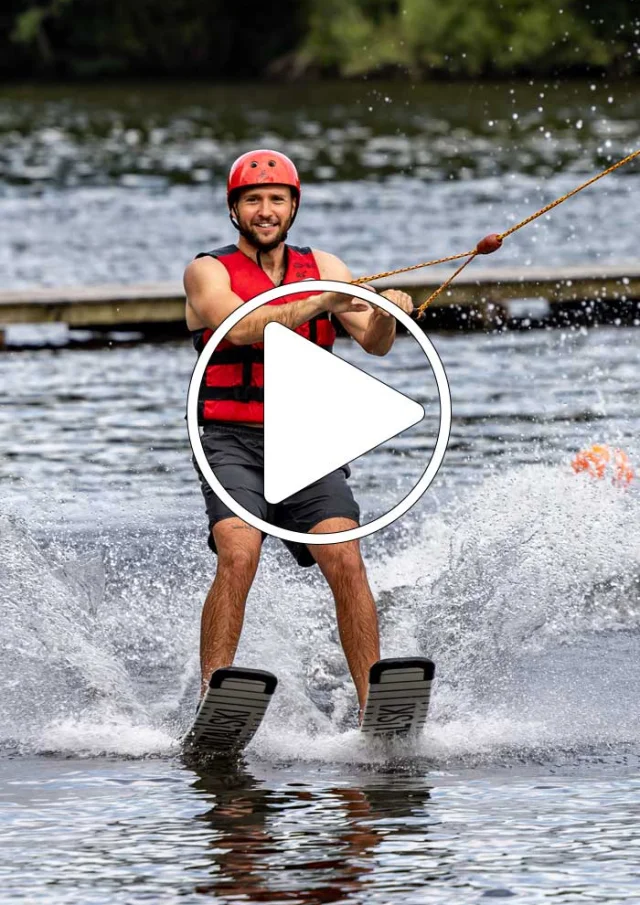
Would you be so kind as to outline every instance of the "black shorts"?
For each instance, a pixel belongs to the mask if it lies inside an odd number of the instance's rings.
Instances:
[[[201,436],[204,453],[215,475],[227,492],[248,511],[273,525],[286,529],[307,533],[323,519],[338,517],[351,519],[359,525],[360,511],[347,482],[351,469],[346,465],[326,475],[278,504],[269,504],[264,497],[264,433],[262,429],[242,425],[214,422],[206,425]],[[211,530],[216,523],[226,518],[237,517],[215,494],[203,476],[194,458],[193,462],[199,476],[209,522],[209,546],[216,553],[215,544]],[[301,566],[311,566],[316,563],[306,544],[283,541]]]

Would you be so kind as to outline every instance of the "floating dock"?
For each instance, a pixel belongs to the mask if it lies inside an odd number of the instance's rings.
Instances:
[[[421,323],[428,330],[487,330],[576,324],[619,323],[640,325],[640,262],[634,264],[566,266],[554,268],[485,268],[470,266],[430,307]],[[74,331],[90,331],[97,335],[132,332],[148,339],[168,339],[186,336],[184,321],[184,291],[180,283],[151,283],[138,285],[112,285],[60,288],[37,288],[0,292],[0,332],[13,325],[66,324],[72,337]],[[426,269],[376,281],[376,288],[401,288],[408,292],[418,306],[447,277],[443,272]]]

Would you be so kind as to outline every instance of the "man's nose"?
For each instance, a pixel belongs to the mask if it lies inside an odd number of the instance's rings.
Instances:
[[[271,212],[271,205],[269,199],[262,199],[260,204],[259,211],[260,215],[266,217],[270,216]]]

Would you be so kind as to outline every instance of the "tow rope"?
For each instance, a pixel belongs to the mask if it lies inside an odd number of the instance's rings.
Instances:
[[[461,253],[356,279],[351,282],[355,284],[367,283],[376,280],[430,266],[466,258],[453,274],[447,279],[416,309],[416,315],[418,319],[422,317],[426,309],[478,255],[484,255],[493,253],[501,247],[503,240],[517,231],[607,175],[640,156],[640,149],[638,149],[574,189],[553,201],[502,233],[488,235],[479,241],[475,249]]]

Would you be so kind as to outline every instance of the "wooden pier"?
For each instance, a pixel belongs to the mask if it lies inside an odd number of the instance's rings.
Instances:
[[[515,328],[546,325],[610,323],[640,324],[640,262],[629,264],[568,266],[555,268],[484,268],[472,265],[433,303],[421,323],[428,330]],[[0,329],[21,324],[66,324],[71,332],[81,330],[103,334],[113,332],[134,332],[150,339],[174,338],[186,335],[184,323],[184,292],[180,283],[152,283],[139,285],[110,285],[56,289],[44,288],[0,292]],[[447,274],[427,269],[377,281],[376,288],[397,287],[409,292],[418,306],[441,282]]]

